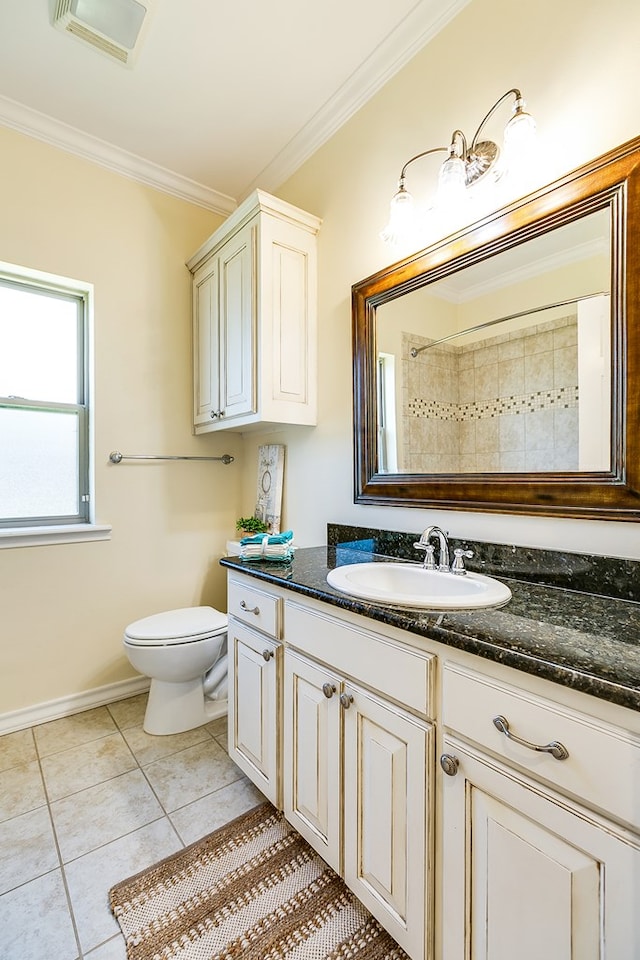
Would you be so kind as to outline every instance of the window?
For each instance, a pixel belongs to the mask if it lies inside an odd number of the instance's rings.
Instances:
[[[0,264],[0,533],[7,529],[87,524],[90,519],[90,444],[88,336],[91,286]]]

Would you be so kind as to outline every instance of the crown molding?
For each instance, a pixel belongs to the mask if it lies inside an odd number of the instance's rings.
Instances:
[[[15,130],[97,164],[109,170],[178,198],[225,216],[234,211],[237,205],[235,199],[110,144],[8,98],[0,96],[0,123]]]
[[[458,14],[472,0],[420,0],[406,18],[381,42],[375,50],[299,132],[247,187],[243,194],[244,197],[257,188],[274,191],[287,179],[411,59]]]

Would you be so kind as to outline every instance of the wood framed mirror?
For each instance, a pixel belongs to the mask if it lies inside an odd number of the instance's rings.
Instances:
[[[516,203],[353,286],[354,452],[355,502],[600,519],[640,520],[640,136]]]

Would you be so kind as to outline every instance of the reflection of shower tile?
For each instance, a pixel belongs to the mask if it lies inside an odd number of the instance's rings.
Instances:
[[[476,367],[475,372],[475,401],[492,399],[497,396],[498,382],[498,364],[494,363],[484,366]]]
[[[525,452],[525,472],[548,472],[550,468],[550,455],[548,451],[541,450],[539,451],[534,450]]]
[[[578,471],[579,465],[578,446],[573,447],[557,448],[554,460],[554,469],[560,472]]]
[[[550,456],[554,448],[554,410],[539,410],[525,414],[525,449],[528,454],[535,451],[543,452]]]
[[[459,457],[460,473],[474,473],[477,471],[475,454],[469,454],[467,455],[463,454]]]
[[[460,453],[466,455],[474,455],[476,450],[476,422],[472,420],[465,420],[459,423],[459,445]]]
[[[474,365],[476,369],[478,368],[497,363],[498,359],[498,349],[497,345],[481,347],[474,351]]]
[[[554,410],[554,442],[557,450],[566,449],[577,447],[578,439],[578,407],[562,408]]]
[[[525,471],[525,454],[523,450],[518,451],[500,452],[500,468],[501,472],[508,472],[517,473]]]
[[[525,418],[520,415],[504,415],[499,418],[499,448],[501,453],[508,452],[523,452],[525,448]]]
[[[497,364],[499,396],[501,397],[517,395],[524,392],[525,377],[524,368],[524,357],[503,361]]]
[[[476,457],[476,467],[478,472],[485,473],[492,473],[500,471],[500,456],[498,452],[492,453],[478,453]]]
[[[577,345],[578,336],[577,323],[575,322],[558,328],[553,331],[553,345],[555,350],[572,345]]]
[[[458,356],[458,361],[459,371],[468,370],[474,367],[474,351],[468,348],[462,348],[462,349]]]
[[[578,380],[578,367],[577,344],[558,349],[554,351],[554,383],[555,387],[575,385]]]
[[[524,356],[524,339],[520,336],[516,339],[507,339],[498,345],[498,360],[501,364],[503,361],[512,360]]]
[[[525,337],[524,344],[526,356],[553,351],[553,331],[549,330],[545,332],[539,332]]]
[[[529,356],[525,356],[525,392],[532,393],[553,388],[554,369],[553,366],[553,353],[550,351],[536,354]]]
[[[488,418],[476,421],[476,451],[478,455],[490,453],[497,454],[499,450],[499,418]]]

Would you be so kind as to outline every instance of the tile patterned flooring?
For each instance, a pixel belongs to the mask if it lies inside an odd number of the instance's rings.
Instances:
[[[0,736],[0,924],[3,960],[126,960],[124,942],[108,905],[108,888],[189,844],[265,799],[228,757],[226,750],[226,717],[179,735],[155,737],[142,730],[146,694]]]

